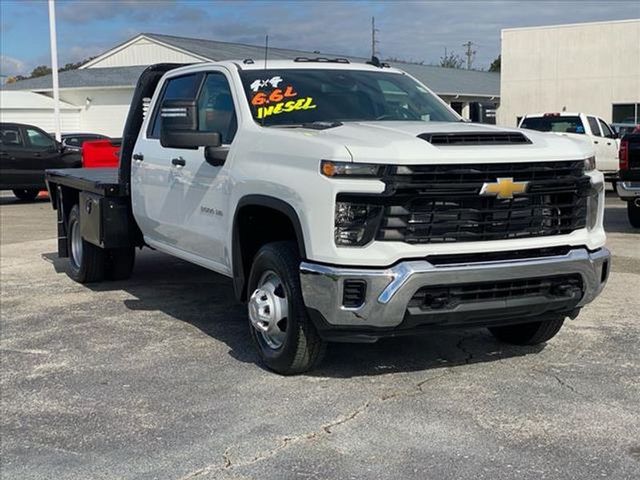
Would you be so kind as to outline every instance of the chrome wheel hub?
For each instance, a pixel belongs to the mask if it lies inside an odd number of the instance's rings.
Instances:
[[[71,254],[72,260],[76,267],[80,268],[82,260],[83,250],[82,238],[80,232],[80,228],[79,223],[77,220],[72,223],[70,234],[71,236]]]
[[[267,271],[261,277],[256,289],[251,296],[248,304],[249,316],[252,325],[268,346],[273,349],[277,349],[281,347],[284,342],[286,334],[288,311],[288,303],[283,282],[275,272],[271,271]]]

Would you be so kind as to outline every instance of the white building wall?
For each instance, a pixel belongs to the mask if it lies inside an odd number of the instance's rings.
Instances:
[[[81,107],[79,114],[79,123],[83,132],[98,133],[114,137],[121,137],[128,112],[134,89],[130,88],[98,89],[82,89],[60,90],[61,100]]]
[[[621,21],[532,28],[508,29],[502,31],[501,102],[497,115],[499,124],[515,126],[517,117],[527,113],[571,111],[595,114],[611,122],[613,103],[640,103],[640,20]]]
[[[47,132],[54,132],[55,128],[54,115],[52,110],[48,109],[8,109],[0,108],[0,122],[12,122],[26,124],[36,126]],[[80,112],[71,110],[62,110],[60,116],[62,132],[78,132],[80,129]]]
[[[184,53],[179,50],[152,42],[145,38],[141,38],[102,58],[98,58],[83,68],[93,68],[116,67],[144,65],[167,62],[188,63],[201,62],[203,59]]]

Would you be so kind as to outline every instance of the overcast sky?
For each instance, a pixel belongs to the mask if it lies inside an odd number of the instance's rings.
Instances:
[[[142,32],[149,32],[262,45],[268,33],[271,46],[358,56],[369,56],[371,51],[371,17],[376,16],[380,57],[437,63],[446,49],[463,55],[463,42],[472,41],[477,52],[473,67],[485,70],[500,51],[500,32],[501,28],[640,18],[640,0],[613,1],[599,0],[532,0],[474,1],[470,0],[405,2],[397,1],[288,1],[132,0],[57,0],[59,63],[75,62],[100,53]],[[4,75],[27,74],[38,64],[50,64],[47,2],[43,0],[0,0],[0,73]]]

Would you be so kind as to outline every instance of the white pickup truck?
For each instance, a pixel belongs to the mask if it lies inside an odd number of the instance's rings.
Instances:
[[[595,150],[596,168],[602,172],[607,180],[614,184],[614,190],[618,175],[618,155],[620,144],[617,133],[602,118],[581,113],[560,112],[562,113],[550,113],[528,114],[521,119],[519,126],[521,128],[567,135],[593,144]]]
[[[300,59],[256,64],[250,60],[182,66],[163,63],[147,68],[138,83],[124,130],[119,169],[58,169],[46,173],[52,203],[58,214],[59,256],[69,258],[68,275],[80,282],[127,278],[132,272],[135,247],[149,246],[232,278],[238,299],[247,303],[250,331],[264,364],[283,375],[307,371],[321,360],[327,341],[373,342],[382,337],[432,332],[443,328],[488,327],[497,338],[518,345],[546,342],[558,332],[567,316],[572,318],[601,292],[607,280],[610,260],[603,228],[603,175],[594,168],[593,147],[567,137],[466,123],[428,88],[404,72],[378,64],[351,64],[345,60]]]

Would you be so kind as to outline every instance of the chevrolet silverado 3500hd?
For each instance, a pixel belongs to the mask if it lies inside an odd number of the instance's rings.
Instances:
[[[119,169],[54,169],[46,174],[52,202],[58,213],[59,257],[69,257],[68,274],[79,283],[129,277],[132,271],[135,247],[149,246],[232,278],[238,300],[247,302],[251,335],[264,364],[282,374],[304,372],[320,362],[327,341],[373,342],[382,337],[413,334],[451,327],[488,327],[497,338],[513,344],[537,344],[553,338],[567,317],[573,318],[601,292],[608,278],[610,257],[603,228],[603,175],[595,169],[593,147],[563,136],[466,123],[424,85],[402,71],[377,64],[352,64],[345,60],[299,58],[292,61],[270,61],[266,68],[250,60],[187,65],[161,64],[150,67],[140,76],[124,130]]]

